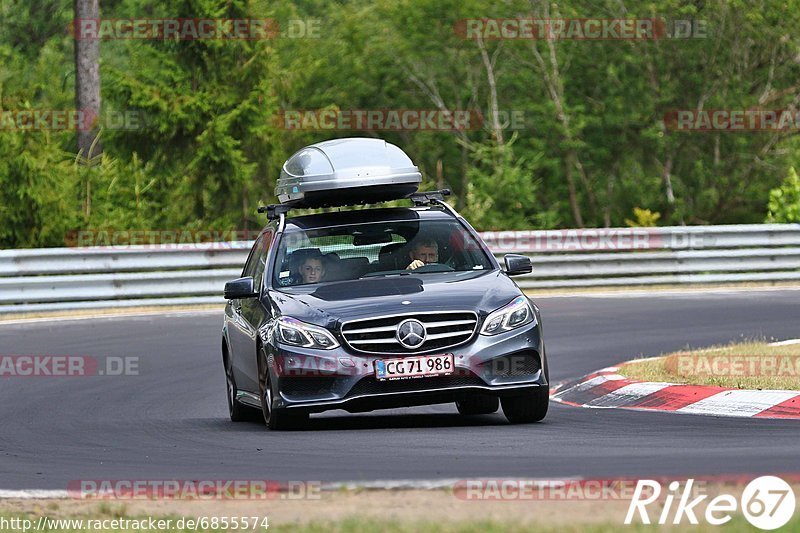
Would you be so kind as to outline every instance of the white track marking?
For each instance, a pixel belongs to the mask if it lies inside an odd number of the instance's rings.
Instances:
[[[595,407],[610,408],[624,406],[661,390],[671,385],[670,383],[643,382],[638,383],[631,383],[585,404],[588,407]]]
[[[741,417],[751,417],[792,398],[800,396],[800,391],[770,391],[748,390],[731,390],[724,391],[679,409],[678,412],[696,414],[719,415]]]
[[[770,346],[777,346],[775,347],[782,346],[800,344],[800,339],[789,339],[782,341],[774,342],[767,344]]]
[[[0,500],[7,499],[65,499],[69,497],[68,491],[64,490],[0,490]]]
[[[574,386],[559,391],[552,397],[555,399],[567,393],[583,391],[603,383],[609,380],[611,376],[607,375],[600,375],[580,383]],[[621,379],[623,377],[617,376]]]
[[[653,356],[655,357],[642,358],[634,359],[626,362],[625,364],[635,364],[637,363],[653,361],[662,359],[666,356]]]

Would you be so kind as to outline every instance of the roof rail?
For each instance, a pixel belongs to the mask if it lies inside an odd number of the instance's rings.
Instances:
[[[285,215],[291,208],[291,206],[283,204],[272,204],[265,206],[258,206],[258,214],[267,213],[268,220],[274,220],[279,219],[281,215]]]
[[[433,204],[441,205],[445,207],[450,207],[444,201],[444,197],[451,194],[451,189],[442,189],[440,190],[414,193],[407,197],[416,206],[427,206]],[[266,213],[269,221],[276,220],[285,215],[294,207],[286,204],[270,204],[266,206],[259,206],[257,210],[259,214]]]
[[[423,192],[417,192],[410,195],[409,199],[413,202],[415,206],[422,206],[429,205],[432,203],[437,203],[444,202],[444,197],[451,194],[451,189],[440,189],[442,190]]]

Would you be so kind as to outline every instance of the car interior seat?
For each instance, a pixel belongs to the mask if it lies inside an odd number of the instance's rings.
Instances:
[[[406,268],[410,262],[408,259],[408,254],[404,252],[407,243],[401,242],[396,243],[390,243],[380,248],[378,259],[378,264],[377,271],[401,270]]]
[[[354,257],[352,258],[343,258],[331,263],[330,270],[326,270],[325,281],[339,281],[357,279],[365,274],[369,271],[370,267],[369,259],[366,257]]]

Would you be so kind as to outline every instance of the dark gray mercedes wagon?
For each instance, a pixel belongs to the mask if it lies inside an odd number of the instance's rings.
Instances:
[[[283,203],[264,208],[270,220],[255,242],[240,278],[225,284],[226,309],[221,342],[231,420],[238,421],[262,415],[270,429],[297,428],[311,413],[334,409],[361,412],[378,409],[455,402],[460,413],[470,415],[494,413],[501,406],[511,424],[543,420],[548,410],[549,380],[539,311],[510,277],[532,271],[529,257],[507,254],[501,267],[473,228],[442,199],[449,191],[417,192],[419,172],[400,149],[377,139],[340,139],[306,147],[286,162],[276,193]],[[289,217],[289,210],[407,198],[409,207],[359,208]]]

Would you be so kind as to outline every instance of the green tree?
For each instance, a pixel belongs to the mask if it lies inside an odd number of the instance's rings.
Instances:
[[[769,223],[796,223],[800,222],[800,179],[794,167],[790,167],[788,175],[780,185],[780,186],[770,191],[768,206],[768,215],[766,221]]]

